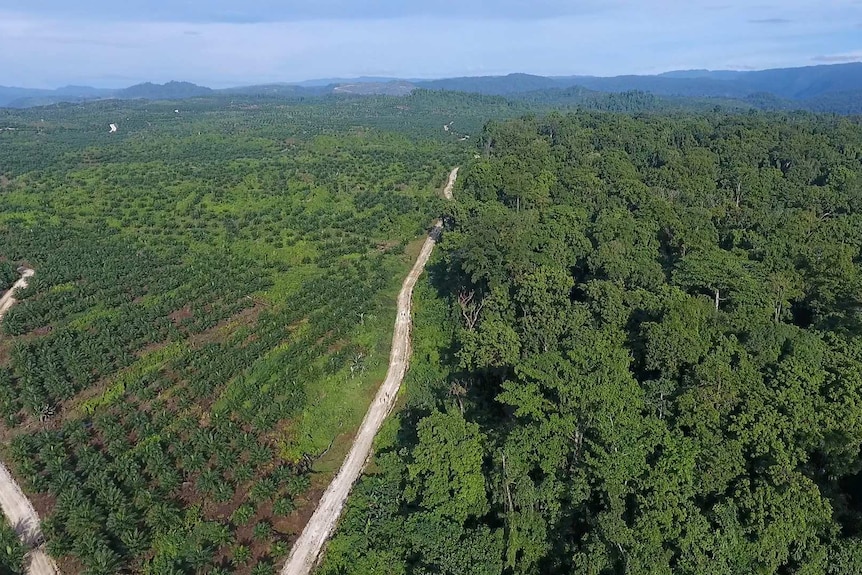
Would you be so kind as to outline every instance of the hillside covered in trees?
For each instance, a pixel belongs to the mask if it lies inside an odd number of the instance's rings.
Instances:
[[[315,80],[293,84],[272,84],[245,86],[215,90],[186,82],[145,83],[118,90],[100,89],[83,86],[68,86],[54,90],[0,87],[0,107],[23,108],[67,102],[79,102],[104,99],[121,99],[176,100],[220,95],[225,98],[248,96],[263,96],[290,101],[334,95],[406,95],[415,90],[443,91],[502,96],[515,100],[525,98],[561,104],[571,103],[573,94],[581,94],[580,100],[591,105],[606,98],[614,101],[616,95],[636,92],[677,101],[683,100],[724,102],[732,107],[751,107],[766,110],[804,110],[845,114],[860,114],[859,94],[862,89],[862,62],[792,68],[745,71],[682,70],[655,75],[630,75],[610,77],[582,76],[549,77],[520,73],[497,76],[462,77],[431,80],[408,80],[392,78],[371,78]]]
[[[473,574],[859,574],[862,564],[862,127],[858,120],[780,115],[631,116],[583,113],[488,123],[474,159],[464,168],[435,266],[417,295],[416,348],[404,408],[379,440],[374,469],[358,486],[321,573]]]

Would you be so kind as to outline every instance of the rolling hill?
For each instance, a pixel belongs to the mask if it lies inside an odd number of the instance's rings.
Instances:
[[[502,76],[463,77],[421,81],[363,77],[354,79],[311,80],[306,82],[247,86],[216,90],[187,82],[145,83],[118,90],[108,90],[78,86],[69,86],[55,90],[38,90],[0,86],[0,107],[20,108],[106,98],[129,99],[170,100],[220,95],[237,95],[282,98],[310,97],[331,94],[346,96],[404,96],[416,89],[472,93],[547,103],[559,102],[568,105],[581,101],[594,102],[599,94],[619,94],[637,92],[676,99],[719,100],[722,105],[773,110],[796,109],[847,114],[860,113],[859,96],[862,92],[862,63],[851,63],[753,71],[679,70],[656,75],[630,75],[610,77],[584,76],[550,77],[519,73]]]

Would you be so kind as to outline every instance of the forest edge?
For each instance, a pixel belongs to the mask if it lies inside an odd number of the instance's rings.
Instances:
[[[323,549],[333,533],[344,508],[349,493],[361,474],[371,455],[374,440],[384,420],[393,409],[400,386],[407,371],[411,349],[410,345],[411,311],[413,289],[433,250],[442,228],[442,221],[436,221],[412,269],[404,281],[397,300],[397,312],[393,335],[388,372],[365,416],[348,455],[337,474],[324,493],[311,518],[294,544],[288,558],[281,571],[281,575],[309,575],[317,564]],[[459,168],[455,167],[449,175],[443,194],[448,201],[453,199],[452,191],[456,182]]]

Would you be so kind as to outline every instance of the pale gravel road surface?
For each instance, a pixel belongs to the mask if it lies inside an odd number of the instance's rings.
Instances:
[[[31,551],[28,555],[30,563],[29,564],[26,571],[28,575],[60,575],[60,571],[54,561],[40,548]]]
[[[42,549],[42,536],[39,518],[34,508],[5,466],[0,461],[0,507],[26,547],[32,550],[28,553],[29,563],[27,570],[28,575],[59,575],[59,571],[55,563]],[[27,269],[22,272],[22,277],[0,299],[0,320],[16,301],[13,296],[17,290],[27,287],[29,280],[34,274],[33,270]]]
[[[22,276],[0,299],[0,321],[5,314],[16,302],[14,296],[18,289],[22,289],[27,287],[30,278],[34,275],[34,271],[31,269],[25,269],[22,274]]]
[[[383,422],[394,406],[397,394],[408,367],[411,349],[410,342],[412,291],[432,252],[443,224],[437,222],[426,240],[412,269],[403,283],[397,302],[397,311],[387,376],[367,412],[348,455],[337,474],[324,493],[314,513],[294,545],[287,561],[281,571],[281,575],[309,575],[315,567],[326,543],[334,531],[352,487],[361,474],[371,454],[374,439]],[[451,173],[444,191],[444,196],[450,200],[458,172],[456,167]]]
[[[453,194],[453,189],[457,179],[458,174],[460,167],[455,167],[451,172],[448,178],[448,180],[443,192],[445,198],[451,201],[454,199]]]

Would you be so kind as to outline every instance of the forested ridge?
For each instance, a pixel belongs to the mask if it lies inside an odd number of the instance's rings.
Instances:
[[[403,96],[412,92],[434,91],[438,93],[459,92],[507,97],[515,101],[525,99],[535,103],[551,103],[559,108],[575,101],[591,109],[610,109],[619,111],[634,94],[635,105],[656,108],[697,109],[702,106],[720,104],[733,109],[798,110],[844,114],[859,114],[859,92],[862,87],[862,66],[857,62],[849,63],[754,71],[728,71],[684,70],[644,76],[632,75],[609,77],[582,76],[548,77],[517,73],[501,76],[462,77],[420,81],[389,78],[366,78],[308,82],[301,84],[270,84],[238,87],[215,90],[186,82],[145,83],[118,90],[73,86],[53,90],[0,87],[0,107],[25,108],[55,104],[113,99],[185,100],[198,98],[230,100],[254,97],[290,105],[303,100],[325,100],[332,96],[383,95]]]
[[[488,123],[473,160],[464,168],[430,280],[417,289],[415,350],[404,407],[379,440],[374,469],[358,486],[321,573],[630,574],[862,574],[862,274],[862,127],[858,120],[765,114],[644,117],[582,113]]]

